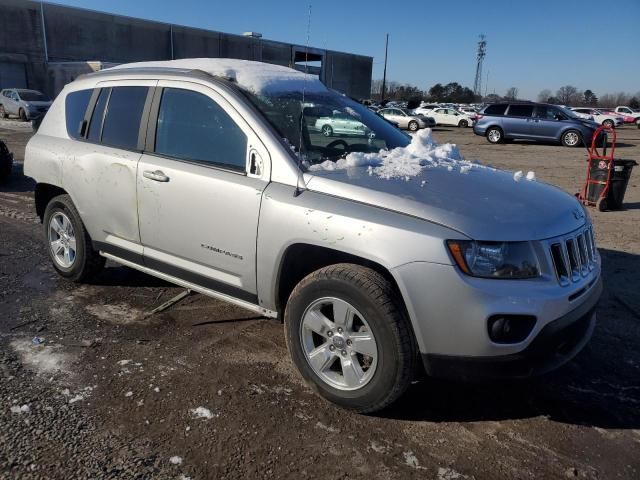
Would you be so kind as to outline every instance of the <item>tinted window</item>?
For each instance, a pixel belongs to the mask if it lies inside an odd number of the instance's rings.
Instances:
[[[102,89],[100,93],[92,114],[89,126],[88,134],[88,138],[90,141],[99,142],[100,140],[105,108],[111,90],[107,88],[108,89]]]
[[[490,105],[486,107],[483,113],[487,115],[504,115],[505,112],[507,108],[507,104],[493,104],[495,105]]]
[[[229,166],[235,169],[245,170],[247,145],[247,137],[226,112],[210,98],[197,92],[179,89],[166,88],[163,92],[158,117],[155,142],[155,151],[160,154],[182,159]]]
[[[509,109],[508,115],[510,116],[527,117],[531,117],[533,112],[533,105],[511,105]]]
[[[80,129],[93,90],[80,90],[68,94],[65,99],[65,111],[67,132],[70,137],[75,139],[80,138]]]
[[[536,106],[534,117],[544,119],[555,119],[555,117],[558,112],[554,108],[546,106]]]
[[[101,142],[107,145],[134,150],[138,148],[138,138],[140,123],[147,95],[148,87],[136,86],[129,87],[118,87],[112,88],[108,103],[103,125]]]

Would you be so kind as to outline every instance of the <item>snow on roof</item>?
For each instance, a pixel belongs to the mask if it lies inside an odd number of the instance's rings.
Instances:
[[[175,60],[138,62],[119,65],[112,69],[139,68],[171,68],[191,70],[201,70],[215,76],[228,78],[236,82],[241,86],[257,94],[269,94],[303,90],[308,93],[320,93],[327,92],[327,88],[321,83],[317,77],[283,66],[246,60],[213,58],[193,58]]]

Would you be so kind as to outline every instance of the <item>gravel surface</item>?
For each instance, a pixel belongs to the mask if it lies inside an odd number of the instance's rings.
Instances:
[[[10,183],[0,186],[0,479],[136,478],[171,479],[258,478],[506,479],[511,478],[640,478],[640,228],[640,169],[634,172],[624,212],[592,212],[603,258],[606,290],[598,311],[599,322],[592,341],[574,361],[559,371],[539,379],[495,384],[468,385],[429,380],[417,381],[397,405],[375,416],[354,415],[324,402],[303,384],[287,356],[281,323],[200,295],[193,295],[163,312],[148,317],[147,313],[183,290],[110,262],[99,278],[89,285],[74,285],[57,278],[45,255],[42,230],[33,211],[33,183],[22,176],[21,164],[30,131],[0,127],[0,136],[14,152],[17,161]],[[575,193],[585,177],[585,150],[519,143],[493,146],[467,129],[436,129],[435,140],[457,143],[465,157],[512,170],[535,171],[537,178]],[[640,130],[624,127],[620,132],[620,157],[640,159]]]

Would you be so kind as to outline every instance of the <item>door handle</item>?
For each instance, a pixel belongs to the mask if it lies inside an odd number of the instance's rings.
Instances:
[[[143,172],[143,176],[148,179],[160,182],[167,182],[171,179],[169,177],[165,175],[162,171],[158,170],[154,171],[145,171]]]

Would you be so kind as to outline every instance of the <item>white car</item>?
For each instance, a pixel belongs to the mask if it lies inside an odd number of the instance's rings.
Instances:
[[[462,113],[470,116],[473,118],[475,118],[478,112],[473,108],[471,107],[460,107],[459,110]]]
[[[465,113],[449,108],[436,108],[429,112],[429,115],[435,119],[437,125],[451,125],[465,128],[475,125],[475,119]]]
[[[621,116],[607,114],[597,109],[586,107],[575,107],[570,109],[575,112],[579,117],[589,119],[594,121],[602,125],[612,127],[617,127],[622,126],[624,122]]]
[[[336,135],[348,135],[365,136],[371,131],[363,123],[346,114],[339,113],[331,116],[326,116],[318,118],[315,123],[315,129],[320,132],[326,137],[330,137]]]

